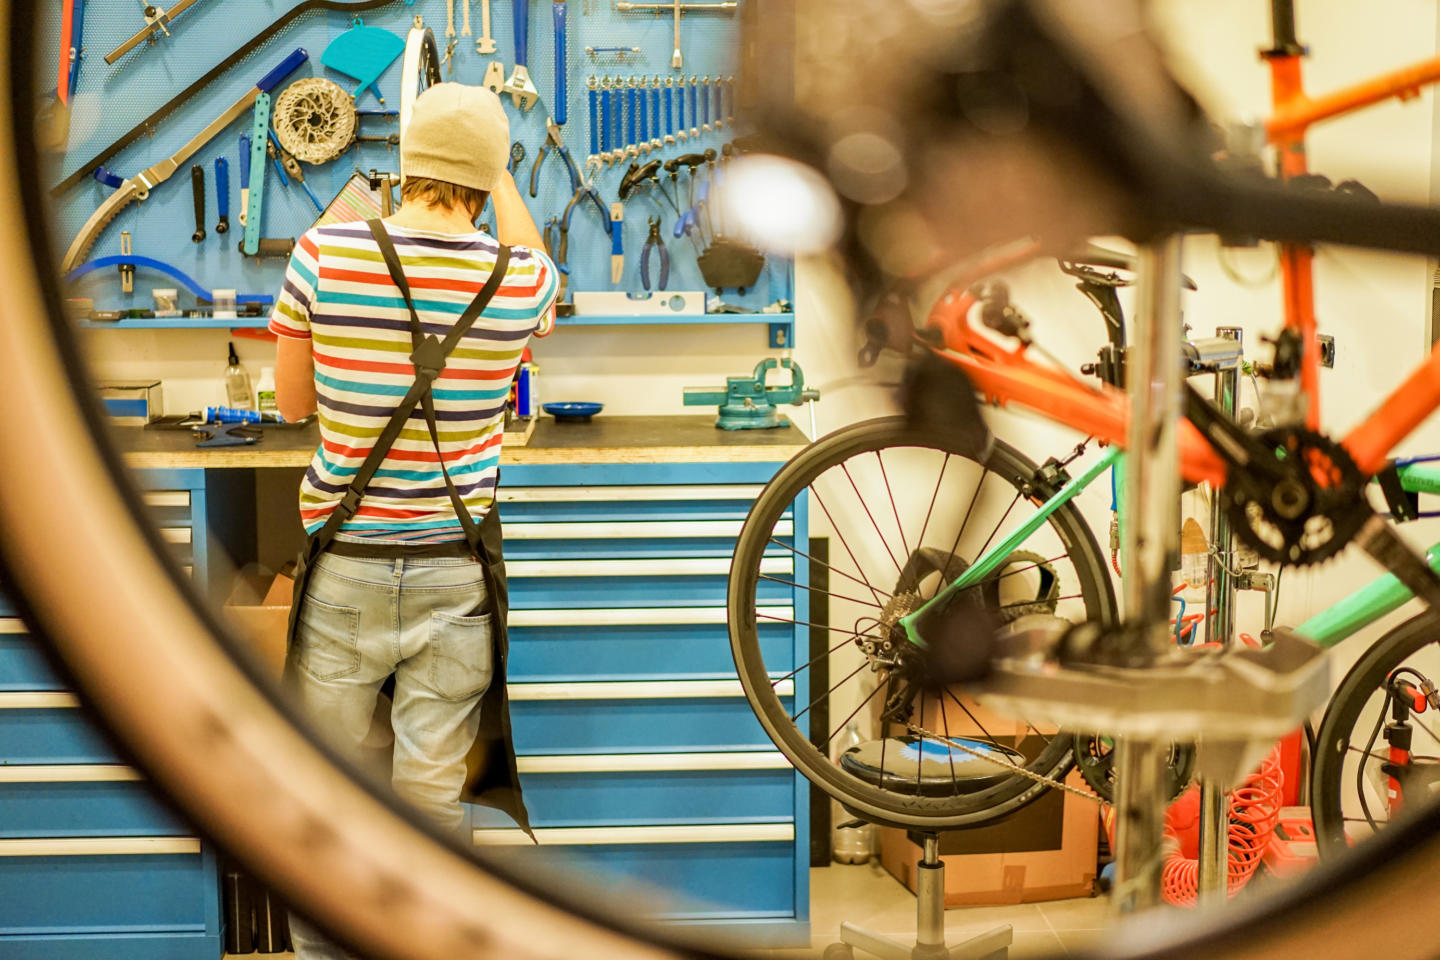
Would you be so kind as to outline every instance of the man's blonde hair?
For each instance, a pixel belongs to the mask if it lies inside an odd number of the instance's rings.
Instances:
[[[412,201],[450,209],[461,209],[468,212],[472,221],[480,216],[488,199],[489,193],[475,188],[422,177],[407,177],[401,188],[402,200],[408,202]]]

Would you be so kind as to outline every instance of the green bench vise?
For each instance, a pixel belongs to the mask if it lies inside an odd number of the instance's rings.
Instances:
[[[758,363],[752,375],[728,377],[725,388],[693,387],[684,388],[684,405],[718,405],[719,413],[716,425],[721,429],[730,430],[776,428],[782,426],[777,407],[783,404],[799,405],[820,398],[818,390],[805,388],[802,369],[793,360],[768,358]],[[767,386],[766,379],[769,372],[778,368],[789,369],[792,379],[788,385]]]

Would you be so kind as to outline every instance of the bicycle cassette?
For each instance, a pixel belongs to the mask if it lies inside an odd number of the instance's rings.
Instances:
[[[299,79],[278,95],[273,104],[273,123],[276,137],[283,148],[300,160],[313,165],[321,164],[338,158],[354,141],[357,133],[358,115],[353,97],[335,82],[319,77]]]
[[[1221,489],[1222,508],[1226,510],[1234,534],[1264,559],[1278,564],[1307,565],[1319,563],[1339,553],[1373,514],[1364,497],[1365,477],[1343,446],[1320,434],[1300,427],[1280,427],[1263,432],[1258,439],[1275,451],[1277,461],[1285,465],[1285,478],[1277,482],[1258,483],[1241,476]]]

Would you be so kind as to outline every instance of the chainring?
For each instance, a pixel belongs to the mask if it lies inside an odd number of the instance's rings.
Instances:
[[[354,100],[341,86],[325,78],[311,77],[292,82],[275,100],[273,110],[275,134],[282,147],[303,162],[315,165],[335,160],[353,143],[357,133],[358,116]]]
[[[1373,514],[1364,496],[1366,478],[1343,447],[1326,436],[1301,427],[1278,427],[1260,434],[1260,441],[1275,451],[1276,461],[1284,465],[1285,478],[1278,483],[1260,482],[1246,475],[1229,480],[1221,491],[1221,501],[1235,536],[1268,562],[1301,566],[1322,562],[1338,554],[1355,536]]]
[[[1115,765],[1114,743],[1111,738],[1098,734],[1076,733],[1073,738],[1076,765],[1088,785],[1107,803],[1114,802]],[[1166,761],[1166,776],[1167,802],[1174,801],[1190,784],[1195,756],[1194,746],[1187,744],[1171,744]]]

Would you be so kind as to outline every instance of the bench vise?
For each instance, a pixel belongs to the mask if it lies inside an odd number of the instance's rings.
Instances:
[[[752,375],[728,377],[725,388],[697,387],[684,388],[684,405],[719,405],[719,415],[715,426],[727,430],[776,428],[782,426],[777,407],[782,404],[800,405],[819,398],[818,390],[805,388],[802,369],[793,360],[768,358],[758,363]],[[792,379],[788,385],[766,386],[767,373],[778,368],[789,369]]]

